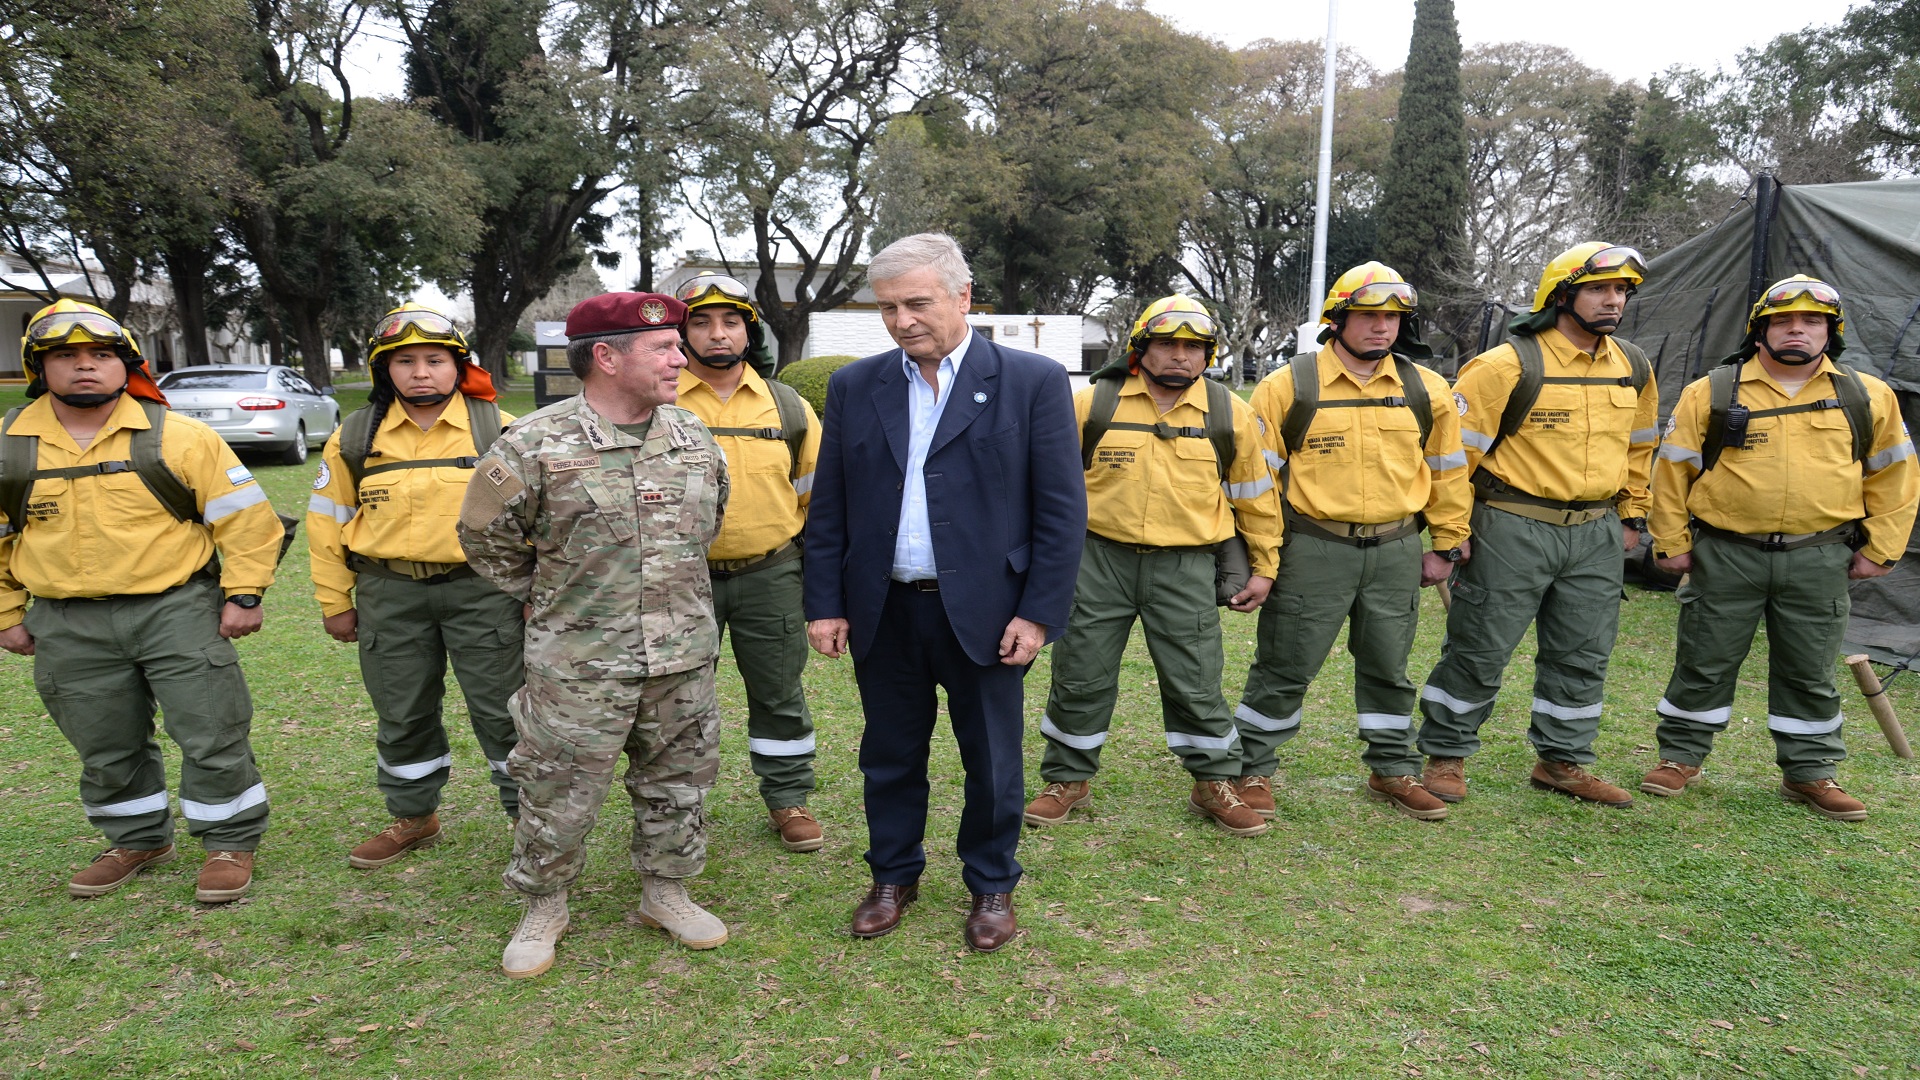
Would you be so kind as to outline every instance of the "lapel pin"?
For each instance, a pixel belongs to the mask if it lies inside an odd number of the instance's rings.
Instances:
[[[976,391],[973,395],[973,399],[975,403],[985,403],[987,399],[987,394],[984,392]]]

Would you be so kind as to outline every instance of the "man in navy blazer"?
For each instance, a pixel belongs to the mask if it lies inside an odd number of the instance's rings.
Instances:
[[[852,934],[872,938],[891,932],[917,894],[929,793],[927,764],[936,715],[935,687],[943,688],[967,779],[956,848],[973,901],[964,934],[971,948],[990,953],[1009,941],[1017,929],[1010,897],[1022,871],[1015,856],[1024,806],[1022,680],[1041,646],[1061,636],[1070,613],[1086,525],[1086,499],[1066,369],[1048,358],[995,345],[969,327],[970,273],[958,245],[944,234],[918,234],[895,242],[874,257],[867,272],[889,332],[901,348],[851,363],[831,376],[806,533],[805,609],[811,646],[831,659],[851,651],[866,720],[860,753],[873,884],[853,915]]]

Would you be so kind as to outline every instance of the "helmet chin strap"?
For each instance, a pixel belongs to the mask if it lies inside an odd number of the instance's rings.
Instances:
[[[125,386],[108,393],[70,394],[53,393],[53,396],[62,403],[72,408],[81,409],[91,409],[112,403],[125,393]]]
[[[1618,330],[1619,320],[1615,318],[1606,323],[1598,323],[1590,322],[1579,314],[1570,303],[1562,302],[1558,307],[1558,311],[1571,317],[1585,332],[1600,337],[1609,336]]]
[[[1362,361],[1380,361],[1392,353],[1390,348],[1367,350],[1356,349],[1344,336],[1344,321],[1339,328],[1335,330],[1334,338],[1349,354]]]
[[[702,365],[722,370],[730,369],[744,361],[745,355],[741,353],[699,356],[693,358]]]
[[[1148,377],[1151,381],[1164,388],[1179,390],[1183,390],[1194,384],[1197,380],[1197,376],[1182,376],[1154,374],[1149,372]]]
[[[413,395],[401,395],[402,400],[407,404],[419,407],[430,407],[448,401],[452,396],[451,392],[445,393],[434,392],[425,394]]]
[[[1775,361],[1784,365],[1797,367],[1809,364],[1818,359],[1819,353],[1811,354],[1803,350],[1797,349],[1774,350],[1770,345],[1763,345],[1770,357]]]

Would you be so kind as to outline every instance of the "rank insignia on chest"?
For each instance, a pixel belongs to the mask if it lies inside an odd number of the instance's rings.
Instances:
[[[660,491],[641,491],[639,495],[639,501],[643,504],[660,504],[668,501],[668,493]]]

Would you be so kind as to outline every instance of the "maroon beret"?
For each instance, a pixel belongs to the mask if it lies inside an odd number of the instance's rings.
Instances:
[[[625,334],[649,330],[679,328],[685,321],[687,309],[684,303],[669,295],[649,292],[613,292],[588,298],[571,308],[565,323],[565,334],[570,339],[586,338]]]

